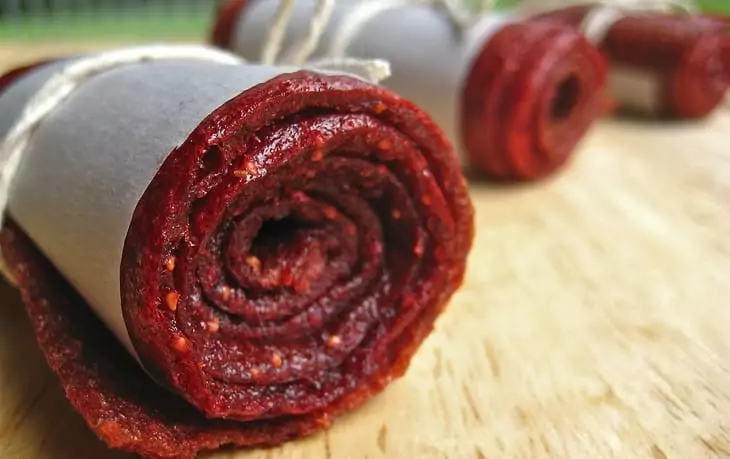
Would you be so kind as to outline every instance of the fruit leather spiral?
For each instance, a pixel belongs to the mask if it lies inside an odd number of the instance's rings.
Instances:
[[[345,74],[257,65],[229,65],[182,59],[125,65],[91,77],[41,123],[32,136],[13,184],[3,236],[3,253],[15,274],[40,344],[73,405],[99,437],[112,446],[152,457],[193,457],[198,450],[229,444],[248,446],[276,444],[325,427],[333,415],[361,404],[405,372],[409,361],[462,279],[472,238],[472,208],[458,162],[438,127],[415,105],[375,85]],[[27,100],[64,63],[52,63],[15,74],[0,93],[0,134],[5,134]]]
[[[468,164],[492,178],[507,180],[531,180],[548,176],[565,165],[578,143],[604,108],[602,91],[606,74],[605,64],[599,52],[573,29],[543,21],[522,20],[517,16],[501,14],[485,15],[471,27],[459,31],[443,10],[428,5],[388,1],[364,5],[354,0],[337,1],[334,12],[316,54],[319,58],[350,56],[362,58],[382,57],[390,62],[394,74],[382,84],[418,104],[436,120]],[[221,6],[211,41],[250,59],[257,59],[273,20],[278,2],[259,0],[230,0]],[[308,26],[315,1],[296,1],[288,36],[300,36]],[[352,19],[365,18],[359,27],[352,27]],[[344,37],[349,34],[353,37],[345,47]]]
[[[686,15],[641,11],[617,11],[601,25],[597,25],[595,41],[607,58],[610,66],[608,92],[618,106],[639,114],[665,118],[701,118],[707,116],[723,101],[730,82],[730,37],[727,23],[720,18],[698,15]],[[605,6],[595,5],[578,5],[545,13],[541,16],[578,28],[584,27],[592,14],[594,19]]]

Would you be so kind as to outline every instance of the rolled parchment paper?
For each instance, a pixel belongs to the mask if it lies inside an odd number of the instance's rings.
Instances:
[[[610,66],[608,93],[619,107],[644,116],[687,119],[707,117],[721,104],[730,85],[730,36],[727,23],[718,18],[693,14],[674,14],[655,11],[625,11],[603,5],[578,5],[543,13],[539,17],[547,18],[586,32],[606,56]]]
[[[338,0],[314,58],[322,59],[349,56],[360,58],[380,57],[391,63],[392,74],[383,85],[418,104],[436,120],[463,157],[462,161],[493,178],[511,180],[537,179],[551,174],[565,164],[578,143],[604,108],[602,90],[605,78],[605,67],[602,57],[581,35],[571,28],[542,21],[526,21],[511,13],[485,14],[470,27],[460,28],[438,7],[395,0],[365,2]],[[259,59],[279,2],[256,0],[233,0],[222,4],[212,34],[212,42],[249,59]],[[308,28],[315,4],[313,0],[295,1],[287,37],[299,37]],[[284,42],[283,49],[289,49],[297,43],[290,39]]]
[[[472,208],[457,159],[436,124],[412,103],[359,78],[338,73],[248,64],[231,65],[197,60],[178,59],[122,65],[88,78],[33,130],[11,189],[1,249],[14,274],[50,366],[58,373],[70,401],[98,436],[112,446],[150,457],[192,458],[198,451],[232,443],[241,446],[272,445],[324,428],[332,416],[361,404],[405,371],[411,358],[462,279],[472,236]],[[0,92],[0,134],[6,135],[34,93],[69,61],[40,65],[5,79]]]

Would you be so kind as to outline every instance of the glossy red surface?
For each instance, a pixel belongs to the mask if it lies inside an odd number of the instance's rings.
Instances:
[[[569,26],[542,24],[546,21],[524,21],[504,28],[486,43],[473,64],[462,94],[461,137],[471,167],[487,178],[502,180],[535,180],[550,176],[567,163],[576,146],[596,119],[605,113],[606,106],[603,92],[607,68],[599,52]],[[230,49],[238,20],[249,0],[227,0],[218,11],[212,35],[212,43]]]
[[[170,154],[137,206],[126,240],[121,270],[123,312],[132,340],[146,368],[169,389],[165,391],[144,374],[60,276],[12,222],[3,231],[3,250],[16,270],[26,306],[49,364],[59,375],[70,401],[91,427],[109,445],[151,457],[192,457],[196,451],[231,443],[240,446],[273,445],[326,427],[334,415],[358,406],[405,372],[412,356],[462,280],[473,236],[473,210],[457,160],[438,128],[418,108],[387,91],[354,78],[301,72],[283,75],[245,91],[206,117],[181,146]]]
[[[670,118],[699,118],[707,116],[723,101],[730,82],[730,39],[727,22],[722,19],[699,15],[672,15],[657,13],[642,13],[620,19],[610,29],[600,48],[612,65],[640,69],[654,76],[660,84],[660,105],[655,115]],[[592,6],[584,5],[559,10],[546,14],[551,19],[576,28],[580,25]]]
[[[506,180],[534,180],[549,176],[567,164],[575,148],[591,126],[605,112],[604,93],[606,67],[603,58],[586,40],[571,28],[538,20],[530,20],[507,25],[490,39],[476,58],[465,85],[462,102],[462,135],[470,161],[490,177]]]

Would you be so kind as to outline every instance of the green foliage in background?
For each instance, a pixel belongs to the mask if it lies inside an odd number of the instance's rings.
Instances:
[[[100,39],[119,40],[167,40],[178,39],[191,41],[204,39],[212,19],[209,15],[169,17],[151,17],[147,15],[136,17],[124,17],[104,16],[91,18],[77,15],[57,16],[52,19],[42,18],[33,18],[15,22],[6,22],[0,21],[0,41],[7,41],[78,40]]]
[[[703,0],[698,2],[705,11],[712,12],[730,14],[730,0]]]
[[[0,18],[0,41],[67,40],[87,40],[91,39],[108,40],[201,40],[206,39],[212,19],[216,2],[202,1],[182,11],[169,8],[151,7],[122,10],[111,10],[90,15],[81,12],[28,17],[11,20]],[[705,11],[730,14],[730,0],[699,0],[698,2]],[[507,8],[516,4],[520,0],[497,0],[498,7]],[[478,5],[480,0],[473,0]]]
[[[87,40],[91,39],[110,40],[172,40],[176,39],[187,40],[201,40],[206,38],[216,9],[215,2],[206,0],[198,2],[188,2],[178,9],[169,4],[123,8],[108,8],[92,11],[58,12],[51,14],[34,14],[12,19],[4,19],[0,17],[0,41],[67,40]]]

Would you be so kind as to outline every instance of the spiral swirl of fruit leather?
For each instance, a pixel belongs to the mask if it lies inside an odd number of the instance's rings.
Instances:
[[[599,46],[609,62],[609,95],[615,99],[616,105],[638,113],[665,118],[702,118],[713,112],[724,99],[730,84],[730,38],[727,21],[720,17],[672,14],[656,12],[626,12],[609,28]],[[579,28],[591,10],[602,6],[592,5],[580,5],[545,13],[543,17]]]
[[[599,52],[571,27],[523,19],[513,11],[481,15],[472,26],[458,32],[443,10],[424,4],[404,4],[388,7],[388,1],[380,2],[384,8],[355,28],[351,26],[353,18],[367,14],[367,3],[354,0],[337,1],[330,23],[324,33],[316,57],[327,57],[351,35],[344,54],[359,57],[381,57],[391,64],[393,75],[381,84],[421,106],[438,124],[463,156],[462,162],[489,178],[504,180],[535,180],[551,175],[566,165],[581,139],[604,110],[605,61]],[[258,58],[276,11],[276,3],[259,0],[231,0],[221,5],[211,37],[212,42],[252,60]],[[294,38],[306,33],[314,10],[314,0],[295,1],[284,48],[294,45]]]
[[[112,446],[152,457],[192,457],[197,451],[231,443],[239,446],[274,445],[325,427],[332,416],[360,405],[406,371],[409,361],[462,281],[473,234],[473,209],[457,159],[438,127],[415,105],[382,88],[351,76],[258,66],[222,66],[198,62],[154,62],[112,70],[87,82],[35,133],[20,172],[3,237],[3,253],[13,267],[40,344],[72,403],[96,434]],[[35,163],[67,160],[64,143],[82,138],[126,138],[123,147],[133,157],[153,143],[149,138],[178,123],[161,115],[146,115],[170,107],[184,113],[220,87],[233,92],[166,152],[132,210],[118,265],[107,259],[110,271],[118,274],[121,313],[132,348],[124,352],[124,340],[93,300],[95,287],[75,272],[75,263],[65,263],[50,237],[70,238],[62,220],[46,231],[20,208],[24,194],[53,201],[52,192],[26,190],[22,183]],[[65,183],[91,199],[107,182],[135,184],[124,166],[103,172],[109,145],[93,143],[98,161],[78,173],[78,183]],[[5,79],[7,93],[42,69]],[[99,220],[86,222],[98,234],[109,224]],[[94,267],[94,252],[74,254]],[[110,110],[117,123],[99,123]],[[46,205],[49,221],[54,219],[53,203]],[[41,148],[55,140],[55,152]],[[125,83],[126,92],[111,90]]]
[[[602,57],[583,37],[566,27],[541,20],[525,20],[507,26],[487,42],[473,66],[464,87],[462,103],[463,111],[462,138],[472,162],[496,178],[510,180],[533,180],[550,176],[567,165],[578,146],[595,122],[605,111],[606,66]]]

